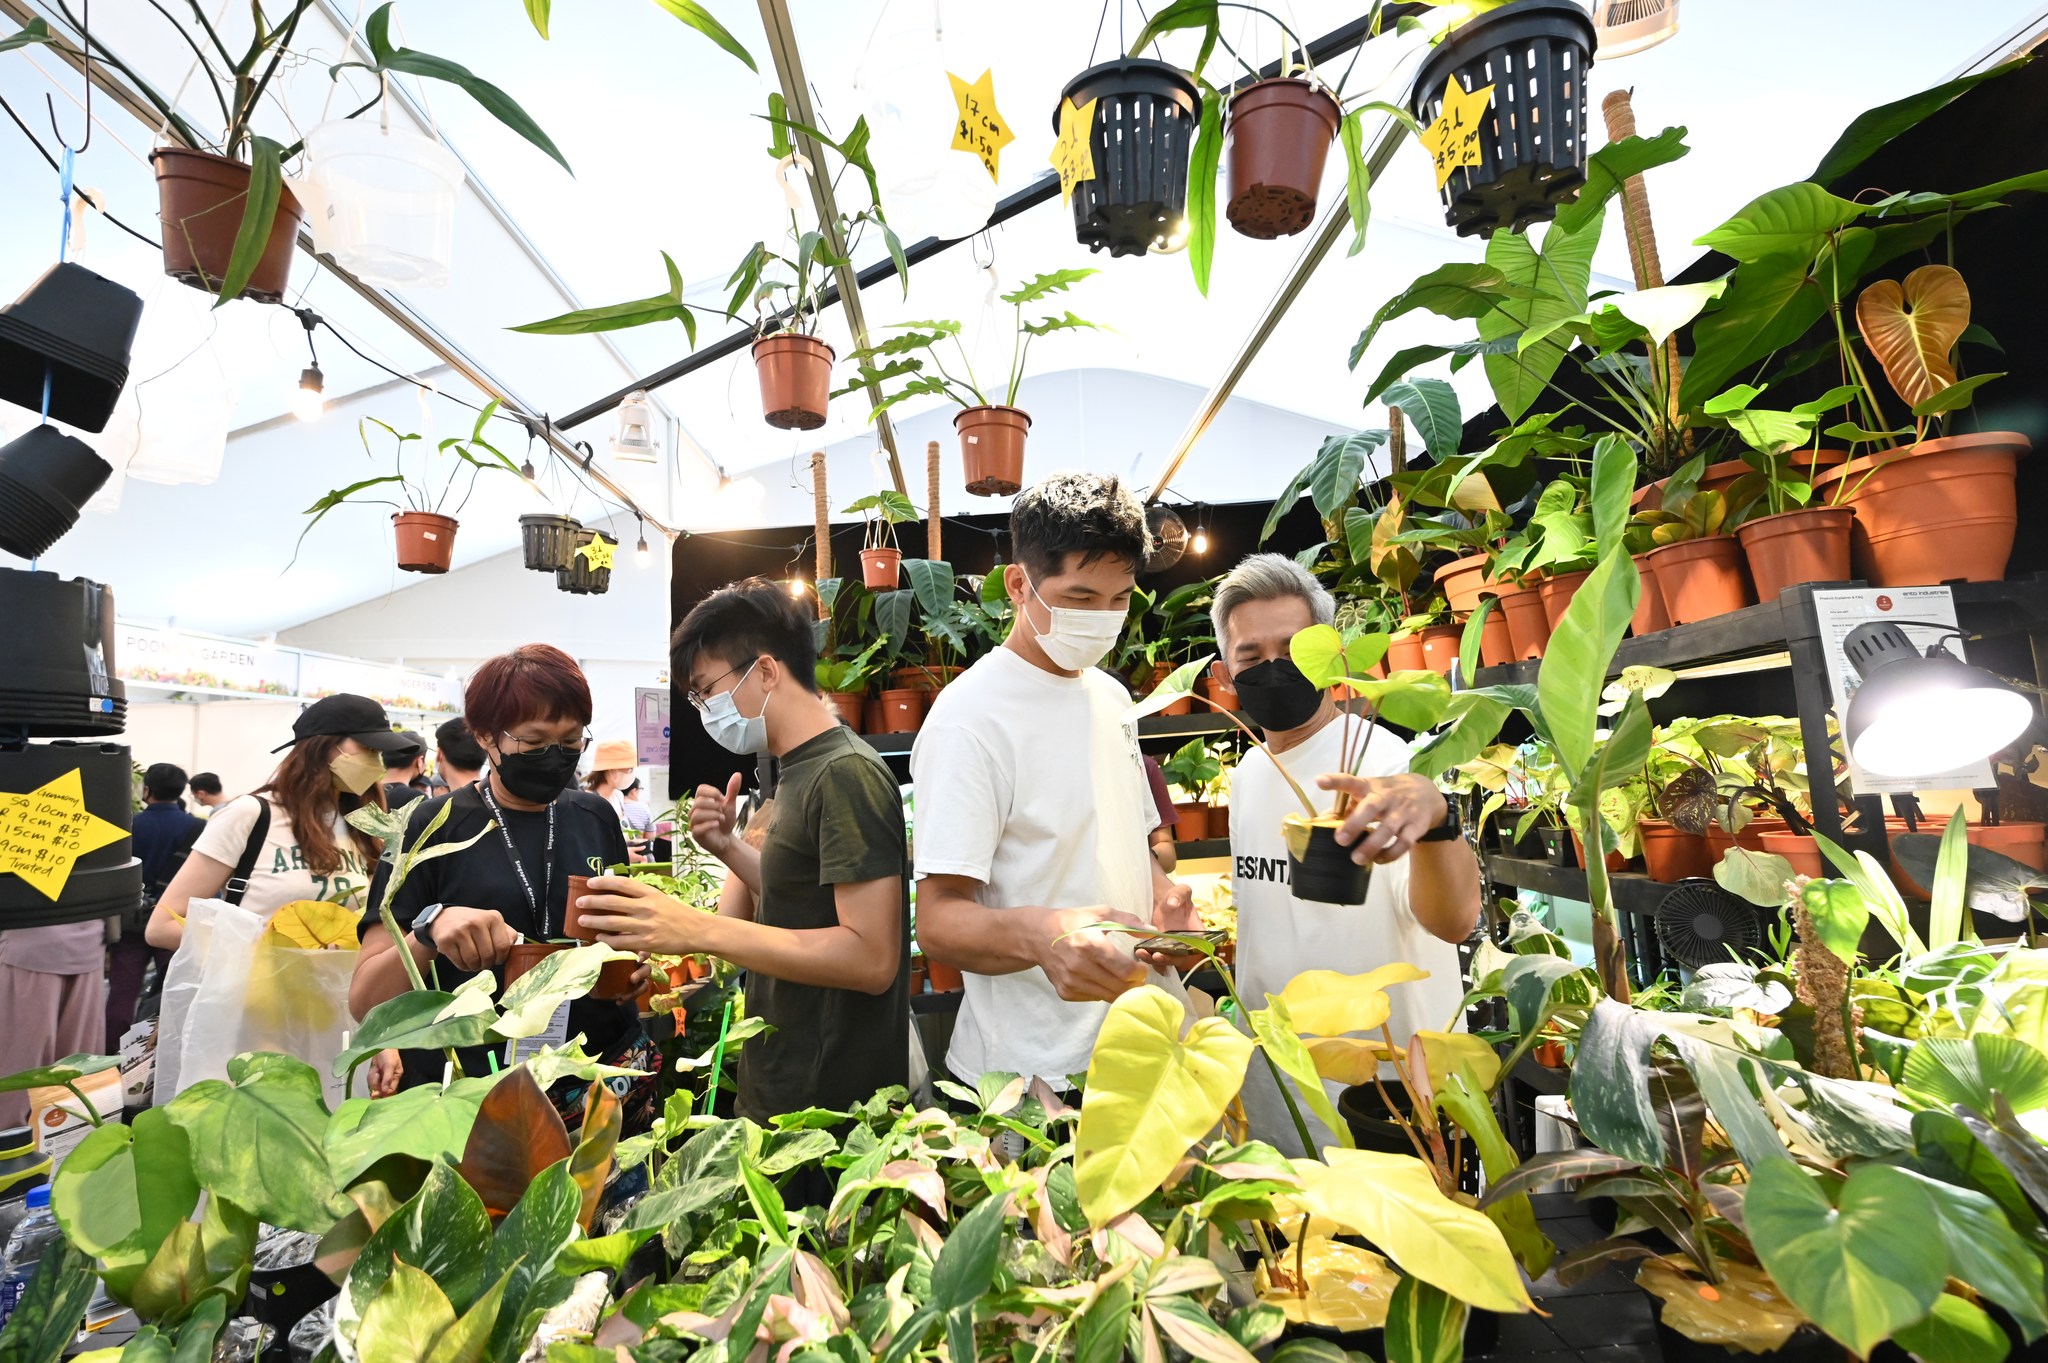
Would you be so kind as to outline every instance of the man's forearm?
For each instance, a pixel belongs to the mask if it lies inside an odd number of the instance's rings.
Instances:
[[[757,899],[762,891],[759,851],[735,835],[719,858],[747,887]]]
[[[1480,916],[1480,885],[1477,862],[1469,846],[1460,838],[1415,844],[1410,853],[1408,892],[1411,913],[1423,928],[1444,941],[1458,943],[1468,939]]]
[[[734,917],[708,914],[700,927],[703,950],[750,971],[795,984],[882,994],[892,985],[902,954],[892,934],[867,937],[843,925],[809,929],[784,929]]]
[[[936,902],[920,901],[918,934],[921,946],[930,955],[950,965],[982,975],[1006,975],[1030,969],[1039,965],[1037,951],[1046,909],[1035,907],[1007,907],[995,910],[971,900],[949,897]]]

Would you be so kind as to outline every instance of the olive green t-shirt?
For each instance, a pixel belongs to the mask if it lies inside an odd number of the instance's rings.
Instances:
[[[907,1084],[909,918],[907,845],[899,786],[883,760],[843,725],[799,745],[781,758],[779,782],[761,855],[761,892],[756,921],[792,931],[838,926],[835,887],[891,877],[900,879],[897,978],[884,994],[792,983],[751,972],[746,983],[747,1010],[776,1029],[746,1041],[739,1059],[739,1112],[763,1124],[776,1115],[811,1107],[847,1110],[886,1086]]]

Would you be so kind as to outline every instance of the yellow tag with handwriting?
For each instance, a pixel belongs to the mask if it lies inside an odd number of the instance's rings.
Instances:
[[[80,771],[75,768],[29,793],[0,794],[0,872],[20,876],[53,902],[59,899],[78,858],[129,836],[126,831],[86,809]]]
[[[1051,163],[1059,174],[1063,202],[1070,202],[1075,186],[1081,182],[1096,178],[1092,149],[1092,129],[1097,107],[1096,99],[1078,107],[1069,100],[1063,100],[1060,109],[1060,130],[1051,157]]]
[[[584,558],[592,572],[613,568],[614,564],[615,543],[600,535],[577,549],[576,553]]]
[[[1490,107],[1494,86],[1488,85],[1469,92],[1463,89],[1454,74],[1446,79],[1441,113],[1420,135],[1422,143],[1431,153],[1436,170],[1437,186],[1441,191],[1455,169],[1480,166],[1482,162],[1481,134],[1484,117]]]
[[[992,71],[986,69],[979,79],[971,83],[948,72],[957,108],[957,114],[951,148],[972,153],[978,157],[993,180],[999,179],[999,159],[1002,148],[1014,140],[1013,133],[997,109],[992,84]]]

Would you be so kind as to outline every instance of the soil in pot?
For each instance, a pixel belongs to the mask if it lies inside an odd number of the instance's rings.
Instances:
[[[1174,828],[1174,834],[1176,842],[1189,842],[1205,840],[1211,836],[1209,806],[1198,802],[1176,803],[1174,807],[1179,818]]]
[[[1645,866],[1650,879],[1662,883],[1674,883],[1680,880],[1711,875],[1713,862],[1704,836],[1687,832],[1664,820],[1645,819],[1638,822],[1638,830]]]
[[[865,694],[858,692],[827,692],[825,697],[838,713],[842,721],[856,733],[861,732],[864,716]]]
[[[1226,216],[1237,233],[1260,240],[1293,235],[1307,227],[1314,216],[1323,169],[1339,127],[1340,107],[1327,91],[1303,79],[1262,80],[1237,93],[1229,102],[1225,152],[1228,178]]]
[[[1214,709],[1225,712],[1237,712],[1240,707],[1238,693],[1220,661],[1212,664],[1209,670],[1202,678],[1202,690]]]
[[[1538,587],[1511,587],[1503,585],[1500,597],[1501,611],[1510,635],[1514,660],[1540,659],[1548,641],[1551,627]]]
[[[1848,507],[1811,506],[1748,521],[1736,529],[1760,603],[1774,602],[1785,588],[1811,582],[1823,583],[1849,581],[1851,569],[1851,534],[1855,513]]]
[[[503,966],[505,987],[509,988],[514,982],[537,965],[548,956],[573,946],[572,942],[529,942],[516,943],[509,948]]]
[[[1187,715],[1192,712],[1194,703],[1191,697],[1184,696],[1156,713],[1165,716],[1178,716]],[[1170,662],[1157,665],[1150,677],[1145,693],[1149,694],[1165,681],[1175,668]]]
[[[954,416],[953,423],[960,438],[966,491],[977,496],[1011,496],[1021,490],[1026,441],[1032,417],[1021,409],[1005,406],[967,408]]]
[[[1415,634],[1396,634],[1391,640],[1384,658],[1385,667],[1390,671],[1426,670],[1429,666],[1429,661],[1425,651],[1422,636]]]
[[[1824,473],[1815,481],[1818,489],[1831,489],[1840,481],[1849,485],[1841,503],[1855,510],[1851,549],[1854,572],[1873,586],[1928,585],[1951,580],[2002,581],[2016,532],[2016,465],[2031,447],[2027,437],[2010,431],[1941,437],[1907,449],[1866,456]]]
[[[1680,626],[1726,614],[1755,603],[1740,542],[1734,535],[1714,535],[1657,547],[1647,554],[1671,626]]]
[[[885,591],[894,589],[899,585],[901,554],[900,549],[885,547],[881,548],[867,548],[860,551],[864,585],[871,591]]]
[[[159,192],[165,274],[205,292],[217,293],[226,274],[247,204],[251,173],[247,164],[209,153],[177,148],[158,148],[151,155]],[[240,296],[266,303],[280,303],[286,292],[303,211],[288,186],[280,194],[276,215],[260,260]]]
[[[1325,817],[1312,821],[1295,814],[1283,819],[1283,837],[1288,849],[1291,892],[1302,900],[1351,907],[1365,903],[1372,867],[1353,862],[1350,848],[1339,845],[1335,837],[1342,820]]]
[[[1503,609],[1497,605],[1486,617],[1481,629],[1480,658],[1482,666],[1498,666],[1512,663],[1517,656],[1510,627]]]
[[[1463,628],[1455,623],[1426,626],[1420,634],[1420,644],[1424,658],[1423,666],[1442,675],[1448,676],[1458,657]]]
[[[1832,873],[1829,864],[1812,836],[1793,832],[1789,829],[1768,831],[1761,835],[1761,848],[1763,852],[1784,857],[1790,863],[1794,873],[1812,878],[1828,878]]]
[[[759,339],[752,347],[760,387],[765,422],[778,429],[813,430],[825,425],[831,372],[836,353],[819,338],[793,333],[783,333]]]
[[[454,518],[430,512],[406,511],[393,514],[391,518],[395,533],[397,566],[402,570],[433,574],[446,573],[450,567],[458,522]]]
[[[1546,577],[1537,589],[1549,631],[1556,628],[1577,589],[1590,575],[1590,569]]]
[[[921,722],[925,705],[925,693],[907,688],[890,688],[882,691],[879,700],[881,713],[879,733],[902,733],[915,731]]]
[[[933,992],[938,993],[949,993],[961,991],[964,982],[960,968],[927,956],[926,965]]]
[[[1640,596],[1631,622],[1631,631],[1637,638],[1668,628],[1671,623],[1665,609],[1661,593],[1656,583],[1652,561],[1647,552],[1633,557],[1641,583]]]

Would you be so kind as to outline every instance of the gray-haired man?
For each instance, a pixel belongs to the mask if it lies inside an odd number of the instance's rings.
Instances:
[[[1480,887],[1476,860],[1458,832],[1444,798],[1427,778],[1409,773],[1409,749],[1396,734],[1371,725],[1351,771],[1341,769],[1339,712],[1330,694],[1313,686],[1289,660],[1289,641],[1303,628],[1333,620],[1331,595],[1291,558],[1264,553],[1247,558],[1221,580],[1211,613],[1221,656],[1238,690],[1242,711],[1302,783],[1351,794],[1356,803],[1337,837],[1375,867],[1365,907],[1355,910],[1299,900],[1290,891],[1281,819],[1301,806],[1272,760],[1256,748],[1246,753],[1232,777],[1230,829],[1239,935],[1237,981],[1241,995],[1255,1005],[1306,970],[1332,970],[1353,975],[1402,960],[1429,972],[1429,979],[1393,988],[1390,1028],[1397,1044],[1417,1030],[1454,1028],[1462,989],[1455,944],[1467,939],[1479,919]],[[1295,1155],[1303,1154],[1290,1114],[1265,1066],[1253,1065],[1243,1095],[1254,1136]],[[1319,1147],[1332,1139],[1298,1102]]]

